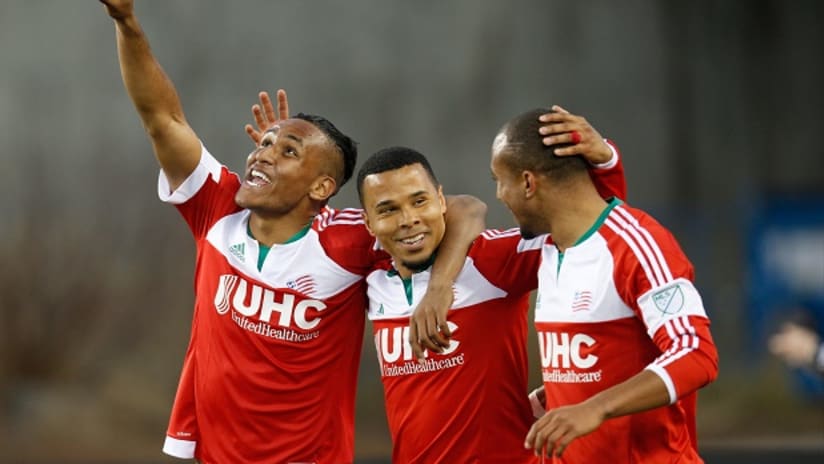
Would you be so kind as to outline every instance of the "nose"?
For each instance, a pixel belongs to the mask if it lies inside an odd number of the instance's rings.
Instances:
[[[418,212],[413,208],[406,207],[401,209],[401,225],[405,227],[409,227],[420,223],[420,218]]]
[[[272,157],[266,155],[268,151],[267,147],[257,147],[248,155],[247,159],[247,163],[250,165],[256,162],[262,162],[272,164]]]

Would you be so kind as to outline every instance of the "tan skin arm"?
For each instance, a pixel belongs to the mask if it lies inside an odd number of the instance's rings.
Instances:
[[[447,196],[446,230],[435,260],[426,293],[410,318],[409,342],[418,361],[424,361],[424,349],[440,353],[449,346],[450,331],[447,324],[447,313],[453,302],[453,284],[464,265],[467,253],[472,243],[484,229],[487,207],[485,203],[475,197],[467,195]]]
[[[524,446],[535,451],[536,456],[544,453],[548,456],[554,454],[559,456],[574,439],[592,432],[608,419],[644,411],[669,404],[670,400],[667,388],[663,380],[652,371],[644,370],[629,379],[599,393],[580,403],[552,409],[534,423],[527,435]]]
[[[168,180],[172,190],[176,189],[191,173],[199,163],[201,150],[199,139],[186,121],[178,95],[171,81],[166,75],[152,53],[147,39],[135,15],[133,0],[100,0],[116,24],[117,44],[121,73],[125,87],[140,117],[144,127],[151,140],[156,157]]]

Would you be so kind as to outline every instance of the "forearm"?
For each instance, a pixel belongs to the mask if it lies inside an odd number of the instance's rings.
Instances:
[[[433,267],[429,287],[450,288],[464,264],[467,252],[473,241],[485,229],[486,204],[474,197],[465,195],[451,196],[447,199],[446,230]]]
[[[118,53],[122,78],[126,89],[142,121],[144,127],[152,142],[156,157],[168,180],[171,189],[176,189],[189,175],[199,163],[201,149],[198,137],[186,123],[179,98],[173,85],[153,55],[147,39],[136,17],[132,12],[115,18]]]
[[[669,404],[670,400],[667,388],[663,380],[655,372],[644,370],[629,379],[597,394],[585,401],[593,405],[602,412],[604,420],[644,411]]]
[[[121,73],[126,89],[140,116],[147,131],[151,133],[160,130],[171,121],[183,123],[184,119],[179,98],[172,84],[153,55],[149,44],[136,17],[131,15],[125,18],[116,20],[117,42]]]

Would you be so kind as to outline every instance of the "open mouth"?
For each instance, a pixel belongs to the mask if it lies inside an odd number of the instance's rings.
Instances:
[[[248,186],[259,188],[267,185],[271,184],[271,179],[264,173],[256,169],[252,169],[247,177],[245,181]]]

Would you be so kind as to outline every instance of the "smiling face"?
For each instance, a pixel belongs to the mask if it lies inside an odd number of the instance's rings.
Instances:
[[[405,277],[425,267],[440,244],[445,231],[445,217],[446,207],[441,188],[433,183],[426,170],[419,164],[411,164],[400,168],[368,175],[363,179],[361,193],[367,227],[394,260],[400,274]]]
[[[334,177],[330,173],[339,168],[342,162],[335,146],[323,132],[308,121],[297,119],[289,119],[280,122],[267,130],[264,134],[259,145],[247,158],[245,174],[235,198],[236,203],[240,206],[261,213],[276,215],[286,214],[304,203],[308,205],[315,201],[324,201],[335,192],[336,184]]]

